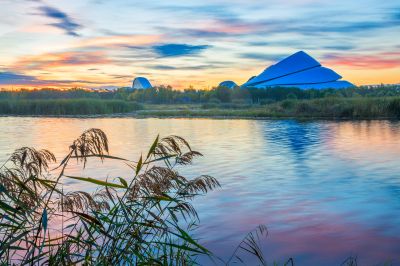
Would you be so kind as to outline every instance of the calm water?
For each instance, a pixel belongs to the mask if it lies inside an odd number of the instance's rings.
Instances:
[[[384,121],[364,122],[320,122],[229,120],[193,119],[143,119],[121,118],[86,119],[51,118],[15,118],[1,117],[0,122],[0,162],[4,161],[14,149],[23,146],[31,146],[50,149],[60,158],[67,153],[68,144],[84,130],[93,127],[102,128],[110,138],[111,154],[131,159],[137,159],[141,152],[145,153],[159,132],[163,136],[174,134],[179,135],[189,140],[193,147],[206,155],[181,172],[187,175],[208,174],[217,177],[222,184],[221,188],[194,202],[201,220],[201,225],[195,233],[208,248],[224,259],[228,258],[243,236],[260,224],[266,224],[270,235],[261,243],[269,261],[283,262],[293,256],[297,265],[340,265],[347,256],[357,256],[360,265],[370,265],[392,261],[395,266],[400,263],[400,123]],[[113,177],[121,175],[128,176],[130,170],[122,164],[100,164],[93,162],[85,172],[87,176]],[[68,180],[64,185],[89,191],[93,188],[87,185]],[[80,173],[80,169],[70,168],[69,173]]]

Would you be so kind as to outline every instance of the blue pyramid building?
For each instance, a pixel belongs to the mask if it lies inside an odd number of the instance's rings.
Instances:
[[[334,71],[328,68],[324,67],[317,61],[306,53],[302,51],[300,51],[267,68],[260,74],[252,78],[241,86],[248,87],[264,88],[273,87],[295,87],[303,89],[324,89],[331,88],[338,89],[352,87],[355,85],[347,81],[341,80],[342,77]]]

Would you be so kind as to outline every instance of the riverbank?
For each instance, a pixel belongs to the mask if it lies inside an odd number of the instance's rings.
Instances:
[[[31,116],[91,118],[106,117],[126,117],[145,118],[149,117],[168,118],[174,117],[179,118],[205,118],[228,119],[288,119],[292,118],[299,119],[345,119],[400,119],[400,97],[371,97],[337,98],[333,97],[309,100],[286,100],[263,105],[257,104],[177,104],[166,105],[148,104],[143,105],[131,102],[116,100],[93,100],[81,99],[26,101],[6,102],[0,102],[0,116]]]

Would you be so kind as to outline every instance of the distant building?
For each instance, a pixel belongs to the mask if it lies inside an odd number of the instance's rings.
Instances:
[[[265,69],[261,74],[250,79],[244,84],[241,86],[248,87],[264,88],[273,87],[296,87],[302,89],[324,89],[331,88],[338,89],[352,87],[355,85],[347,81],[341,80],[342,77],[331,69],[324,67],[317,61],[306,53],[302,51],[300,51]]]
[[[232,89],[238,86],[235,82],[228,80],[229,81],[224,81],[219,84],[219,87],[226,87]]]
[[[147,79],[143,77],[136,77],[133,81],[132,85],[132,89],[145,89],[152,88],[152,86],[148,79]]]
[[[247,82],[248,82],[256,77],[257,76],[253,76],[249,78]]]

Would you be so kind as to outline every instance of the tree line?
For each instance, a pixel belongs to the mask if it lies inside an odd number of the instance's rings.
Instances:
[[[159,86],[142,90],[137,90],[129,88],[121,88],[109,91],[101,90],[90,90],[78,88],[74,88],[67,90],[47,89],[8,91],[0,91],[0,100],[29,100],[34,99],[38,100],[51,99],[80,99],[84,98],[110,100],[119,100],[153,104],[178,104],[227,103],[264,104],[290,99],[315,99],[329,97],[377,97],[400,96],[400,86],[396,85],[382,85],[374,87],[364,86],[338,90],[334,89],[318,90],[314,89],[304,90],[296,88],[286,88],[278,87],[265,89],[253,88],[245,88],[237,87],[232,89],[225,87],[216,87],[210,90],[199,90],[192,88],[181,90],[175,90],[170,86]]]

